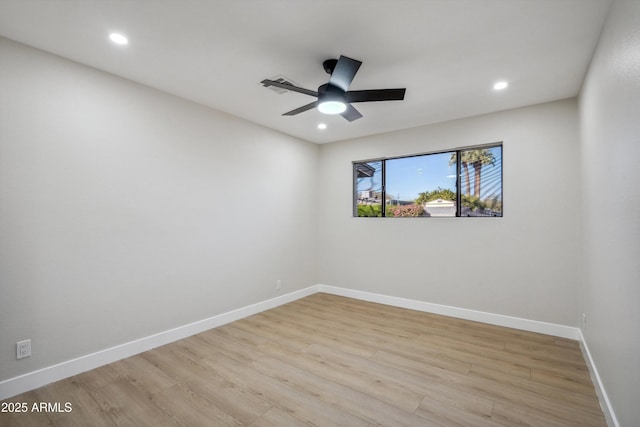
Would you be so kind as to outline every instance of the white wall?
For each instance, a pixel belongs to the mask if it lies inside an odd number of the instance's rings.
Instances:
[[[577,106],[575,100],[566,100],[377,136],[322,146],[320,167],[322,208],[320,218],[319,276],[320,283],[570,326],[578,326],[577,299],[580,272],[579,257],[579,190]],[[504,218],[352,218],[352,161],[435,151],[503,141]]]
[[[4,39],[0,41],[0,380],[189,323],[316,283],[318,145],[304,142],[157,91]],[[15,361],[15,342],[31,337],[33,357]],[[283,290],[275,291],[275,279],[283,280]]]
[[[584,288],[582,292],[582,307],[587,316],[587,327],[583,332],[621,426],[638,425],[640,417],[638,398],[640,394],[640,188],[640,1],[615,1],[608,18],[580,95],[581,150],[584,214]]]

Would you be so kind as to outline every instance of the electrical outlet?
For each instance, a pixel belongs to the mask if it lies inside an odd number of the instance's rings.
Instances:
[[[279,278],[277,281],[276,279],[276,289],[279,290],[282,288],[282,282]]]
[[[17,359],[21,359],[23,358],[30,357],[31,355],[31,340],[30,339],[17,342],[16,349],[16,355]]]

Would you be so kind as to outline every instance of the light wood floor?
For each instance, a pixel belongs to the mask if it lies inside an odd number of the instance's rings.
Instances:
[[[440,316],[324,294],[317,294],[12,398],[11,402],[72,402],[72,413],[0,414],[0,425],[109,426],[219,426],[228,425],[269,426],[490,426],[606,426],[578,343],[570,340]]]

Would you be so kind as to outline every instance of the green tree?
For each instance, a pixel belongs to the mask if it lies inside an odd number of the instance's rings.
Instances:
[[[418,198],[415,200],[416,204],[421,204],[426,203],[430,201],[439,199],[456,201],[456,194],[451,190],[439,187],[432,191],[423,192],[419,194]]]
[[[381,209],[382,209],[380,205],[363,205],[359,204],[357,207],[357,211],[358,217],[380,217],[382,216]]]
[[[462,205],[467,207],[474,211],[480,209],[484,209],[486,208],[486,204],[479,199],[479,197],[475,196],[471,196],[463,195],[462,198]]]

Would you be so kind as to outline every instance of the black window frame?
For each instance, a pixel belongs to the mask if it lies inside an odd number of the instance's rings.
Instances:
[[[503,168],[504,146],[502,141],[492,143],[462,147],[453,149],[443,150],[400,156],[375,158],[366,160],[352,161],[352,183],[353,187],[352,196],[352,216],[355,218],[393,218],[393,216],[386,216],[386,162],[390,160],[449,153],[456,153],[456,209],[455,216],[445,216],[440,218],[457,218],[461,217],[478,218],[502,218],[504,215],[504,205],[503,201],[504,187],[504,173]],[[476,150],[496,148],[500,147],[501,153],[499,161],[500,175],[500,188],[501,206],[500,215],[462,215],[462,193],[461,189],[462,179],[462,152]],[[381,216],[358,216],[358,191],[357,186],[358,170],[357,165],[359,165],[381,161]]]

